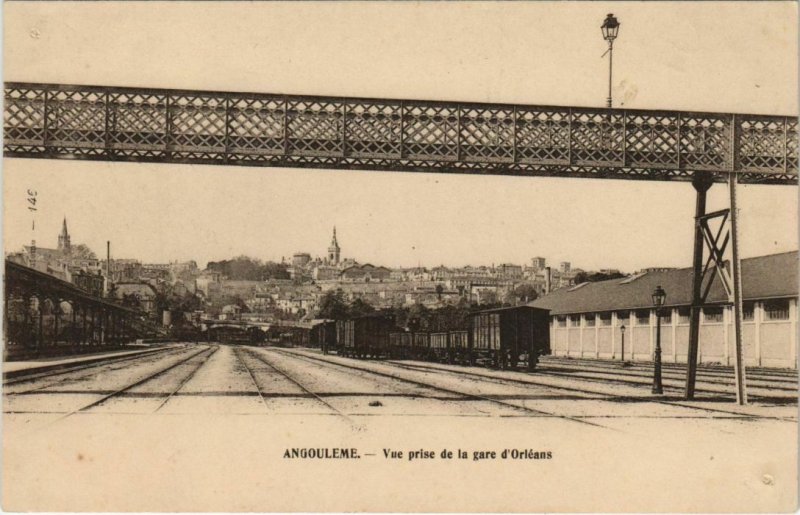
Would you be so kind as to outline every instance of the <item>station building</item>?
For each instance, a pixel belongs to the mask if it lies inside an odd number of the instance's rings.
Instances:
[[[624,340],[624,360],[652,361],[656,337],[656,317],[651,294],[659,284],[668,293],[661,320],[662,361],[686,363],[689,337],[692,268],[681,269],[647,271],[624,278],[592,283],[585,283],[557,290],[533,302],[532,306],[551,310],[551,348],[553,355],[620,360]],[[743,339],[746,366],[797,368],[798,278],[798,251],[741,260],[744,308]],[[734,342],[732,310],[719,279],[716,277],[700,319],[699,359],[701,363],[732,365],[734,358]]]

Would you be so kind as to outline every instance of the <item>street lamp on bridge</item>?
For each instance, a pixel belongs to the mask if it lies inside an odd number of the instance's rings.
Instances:
[[[619,31],[620,24],[613,14],[609,13],[603,23],[601,29],[604,38],[607,42],[608,40],[609,48],[607,52],[609,55],[609,75],[608,90],[607,107],[612,108],[612,75],[613,53],[613,43],[617,36]]]
[[[666,299],[666,292],[659,284],[652,294],[652,298],[655,308],[655,312],[657,320],[656,343],[654,359],[654,374],[652,394],[663,394],[661,360],[661,320],[662,308]]]

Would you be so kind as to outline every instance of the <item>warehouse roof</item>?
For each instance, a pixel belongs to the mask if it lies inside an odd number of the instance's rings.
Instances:
[[[555,315],[562,314],[652,308],[652,292],[659,284],[667,293],[666,306],[686,306],[691,305],[692,268],[670,270],[643,273],[624,278],[585,284],[575,287],[558,289],[528,305],[549,310]],[[784,253],[751,258],[742,260],[742,283],[744,300],[752,300],[798,296],[798,251]],[[718,278],[716,278],[708,298],[709,303],[727,302],[727,297]]]

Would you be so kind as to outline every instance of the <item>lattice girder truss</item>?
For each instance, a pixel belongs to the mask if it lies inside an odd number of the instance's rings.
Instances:
[[[725,182],[727,173],[736,172],[740,183],[797,184],[797,117],[712,113],[368,99],[15,83],[5,83],[4,152],[7,157],[88,159],[94,160],[435,172],[690,181],[696,172],[711,173],[717,182]]]

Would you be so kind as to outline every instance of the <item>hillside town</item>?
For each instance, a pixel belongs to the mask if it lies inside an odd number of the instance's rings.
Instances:
[[[166,327],[205,320],[239,320],[252,322],[301,321],[317,318],[324,296],[335,292],[346,302],[359,302],[377,310],[417,306],[434,309],[450,305],[517,305],[533,301],[547,292],[585,282],[624,276],[617,269],[588,272],[563,261],[553,268],[544,257],[533,257],[528,264],[507,263],[457,267],[443,266],[402,268],[362,262],[344,255],[335,226],[325,254],[312,257],[312,252],[300,251],[277,262],[242,256],[210,263],[202,269],[196,261],[148,263],[129,257],[113,257],[111,241],[104,256],[99,256],[85,245],[72,243],[66,216],[55,248],[39,247],[35,242],[7,256],[9,260],[69,282],[88,292],[140,310],[156,325]]]

